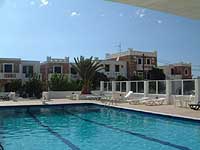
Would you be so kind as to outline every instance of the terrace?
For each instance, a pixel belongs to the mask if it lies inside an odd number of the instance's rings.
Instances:
[[[101,82],[100,91],[104,93],[110,94],[115,93],[121,93],[122,96],[131,91],[136,95],[134,96],[147,97],[164,97],[168,98],[166,103],[171,105],[176,103],[176,99],[180,97],[179,101],[180,100],[186,99],[193,95],[193,102],[196,103],[199,101],[200,91],[199,92],[200,86],[200,80],[198,79],[186,79],[184,80],[158,80],[152,81],[154,80],[144,81],[123,81]]]
[[[92,91],[98,95],[102,94],[108,95],[112,98],[115,93],[117,93],[119,97],[114,96],[116,101],[120,99],[120,103],[115,103],[113,104],[109,103],[109,105],[131,109],[135,109],[143,111],[148,111],[157,113],[164,114],[200,119],[200,115],[199,111],[196,111],[189,109],[188,104],[191,103],[197,103],[199,99],[200,95],[200,79],[188,79],[184,80],[172,80],[140,81],[117,81],[107,82],[101,81],[100,86],[100,91]],[[108,105],[94,99],[88,100],[84,98],[80,98],[80,91],[75,91],[77,92],[71,91],[49,91],[42,94],[47,96],[48,101],[44,102],[43,100],[39,99],[32,100],[28,99],[19,99],[11,101],[1,101],[0,106],[7,106],[38,105],[42,105],[46,104],[50,105],[57,104],[85,103],[94,103],[104,105]],[[164,105],[157,106],[135,105],[130,104],[123,98],[129,91],[133,91],[133,95],[138,98],[145,97],[153,98],[160,97],[165,97],[166,99]],[[73,92],[73,97],[75,98],[71,97]],[[183,105],[180,105],[182,101]],[[190,98],[194,98],[191,100]]]

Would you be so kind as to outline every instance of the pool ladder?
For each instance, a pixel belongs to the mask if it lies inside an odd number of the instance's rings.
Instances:
[[[0,142],[0,150],[4,150],[3,146],[2,146]]]

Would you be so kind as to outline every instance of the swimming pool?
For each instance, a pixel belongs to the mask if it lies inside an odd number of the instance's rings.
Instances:
[[[196,150],[200,148],[200,123],[192,121],[154,115],[132,111],[101,106],[93,104],[76,104],[72,105],[66,105],[38,107],[5,108],[0,110],[0,142],[5,150],[81,150]]]

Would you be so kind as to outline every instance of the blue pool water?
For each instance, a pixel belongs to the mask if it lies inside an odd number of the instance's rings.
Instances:
[[[90,104],[85,105],[68,105],[62,106],[41,108],[37,107],[8,109],[0,109],[0,142],[5,150],[196,150],[200,149],[200,123],[191,121],[153,115],[131,111],[106,107]]]

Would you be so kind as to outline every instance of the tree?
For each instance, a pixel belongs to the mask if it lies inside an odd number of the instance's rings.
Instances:
[[[10,84],[10,91],[15,92],[20,92],[22,87],[22,81],[20,80],[12,80],[12,82]]]
[[[104,74],[100,72],[96,72],[94,77],[92,81],[92,89],[95,90],[99,88],[100,86],[100,81],[109,81],[108,77]]]
[[[133,81],[139,80],[143,80],[143,77],[135,75],[131,77],[130,80]]]
[[[43,85],[42,81],[40,80],[40,76],[35,74],[34,74],[32,78],[28,79],[30,80],[26,82],[24,88],[25,86],[25,90],[29,97],[33,97],[33,96],[37,98],[41,98],[42,97]]]
[[[80,91],[82,88],[83,84],[82,80],[71,80],[68,84],[68,86],[67,90],[72,91]]]
[[[68,77],[66,75],[60,74],[53,74],[51,77],[50,81],[49,82],[49,86],[50,90],[55,91],[65,91],[66,89],[66,85],[68,82]]]
[[[116,81],[127,81],[129,80],[125,77],[120,75],[118,77],[117,75]]]
[[[49,89],[53,91],[77,91],[81,90],[82,82],[83,81],[78,80],[74,81],[74,80],[69,81],[67,76],[66,75],[58,74],[53,74],[51,77],[51,78],[49,82]]]
[[[73,67],[78,74],[79,74],[83,81],[83,84],[81,94],[91,94],[91,82],[94,77],[96,72],[102,69],[100,62],[95,60],[94,62],[93,57],[87,58],[82,57],[84,56],[80,56],[80,58],[74,58],[75,64],[74,66],[73,64]]]
[[[149,71],[149,80],[165,80],[165,75],[162,69],[156,68],[153,67],[151,71]]]

